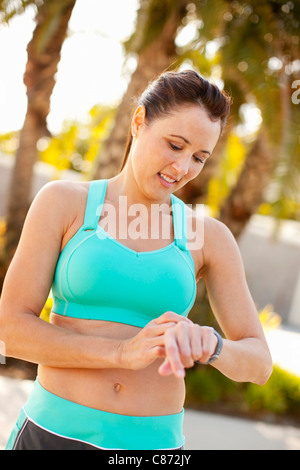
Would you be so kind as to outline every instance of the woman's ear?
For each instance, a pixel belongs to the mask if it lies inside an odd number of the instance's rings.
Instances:
[[[146,110],[144,106],[141,105],[136,108],[132,120],[131,130],[132,134],[133,137],[137,136],[140,130],[145,122],[146,114]]]

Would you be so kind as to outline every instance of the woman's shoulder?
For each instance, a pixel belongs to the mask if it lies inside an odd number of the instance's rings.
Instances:
[[[215,256],[220,252],[220,254],[230,248],[236,248],[237,244],[231,231],[223,222],[208,214],[204,205],[200,204],[195,207],[187,206],[186,213],[187,211],[187,227],[189,243],[191,247],[204,254],[206,261]]]
[[[233,237],[232,233],[228,227],[220,220],[216,218],[209,215],[205,215],[204,218],[204,222],[205,230],[207,230],[208,234],[212,239],[216,241],[224,238],[224,237],[233,239]]]
[[[196,207],[185,203],[186,207],[187,219],[189,225],[192,227],[193,231],[203,231],[205,237],[215,242],[224,238],[232,239],[233,237],[232,233],[228,227],[221,221],[207,213],[206,206],[203,204],[196,204]]]
[[[47,183],[40,189],[38,195],[42,194],[46,196],[56,197],[58,198],[63,196],[72,198],[73,197],[79,197],[83,195],[88,192],[89,184],[90,182],[79,181],[65,180],[55,180]]]
[[[84,182],[64,180],[56,180],[47,183],[38,191],[31,205],[30,212],[37,214],[38,217],[50,219],[53,223],[57,223],[62,227],[68,227],[75,220],[82,217],[81,211],[84,213],[89,187],[89,182]]]
[[[82,200],[86,199],[87,197],[89,186],[89,182],[85,182],[64,180],[56,180],[47,183],[40,189],[35,198],[41,204],[54,206],[56,205],[57,209],[61,208],[72,209],[72,207],[78,207],[78,203]]]
[[[240,257],[238,244],[230,229],[221,221],[213,217],[207,215],[204,219],[204,238],[203,251],[206,266],[220,266],[225,262],[232,261]]]
[[[62,180],[56,180],[45,184],[38,192],[33,201],[27,216],[28,221],[28,225],[31,231],[39,225],[46,226],[52,237],[59,237],[62,248],[79,228],[83,224],[87,199],[89,188],[89,182],[85,182]]]

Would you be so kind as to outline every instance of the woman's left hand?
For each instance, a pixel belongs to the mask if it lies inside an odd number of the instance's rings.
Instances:
[[[174,374],[176,377],[181,378],[185,376],[185,368],[192,368],[196,360],[204,364],[206,364],[215,351],[217,346],[217,338],[214,332],[213,328],[192,323],[193,322],[184,322],[182,321],[167,330],[164,335],[165,359],[159,368],[159,374],[163,376]]]

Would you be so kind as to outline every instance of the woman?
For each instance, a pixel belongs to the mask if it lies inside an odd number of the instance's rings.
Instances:
[[[7,445],[9,449],[176,449],[184,446],[182,430],[185,368],[193,367],[195,361],[211,364],[232,380],[265,383],[272,370],[271,359],[254,304],[247,287],[238,248],[228,229],[221,223],[207,216],[199,225],[198,215],[172,194],[200,173],[206,160],[210,157],[224,127],[229,110],[229,99],[223,92],[193,71],[165,73],[149,86],[142,96],[132,118],[129,143],[120,173],[112,179],[81,183],[51,182],[40,191],[29,210],[19,245],[6,277],[0,309],[1,340],[5,342],[7,355],[40,364],[33,392],[21,413]],[[227,339],[223,339],[211,328],[195,324],[186,317],[194,302],[197,280],[202,277],[205,281],[212,308]],[[38,319],[52,285],[54,302],[49,324]]]

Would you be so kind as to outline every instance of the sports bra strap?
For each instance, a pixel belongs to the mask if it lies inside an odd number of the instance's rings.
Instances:
[[[187,224],[186,209],[185,204],[183,201],[172,194],[171,197],[172,204],[173,220],[174,231],[175,245],[182,250],[187,251]]]
[[[103,205],[105,198],[107,187],[107,179],[103,180],[95,180],[90,182],[84,222],[84,230],[96,230],[97,228]],[[183,201],[172,194],[171,197],[173,217],[174,235],[174,241],[176,246],[183,250],[187,250],[187,225],[186,208]]]
[[[98,221],[100,217],[105,197],[107,186],[107,180],[95,180],[90,182],[87,200],[87,202],[84,223],[84,230],[96,230],[98,225]]]

